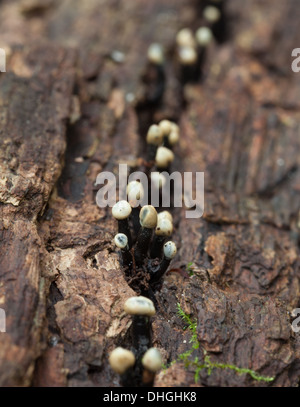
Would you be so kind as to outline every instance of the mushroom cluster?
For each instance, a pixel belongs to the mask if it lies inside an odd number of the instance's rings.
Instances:
[[[183,85],[189,82],[194,82],[198,80],[201,75],[201,71],[207,48],[213,41],[214,37],[210,24],[207,24],[199,27],[195,33],[189,28],[184,28],[179,31],[176,36],[177,57],[179,64],[180,75],[180,80]]]
[[[124,386],[152,386],[155,378],[155,373],[161,369],[162,361],[161,355],[158,349],[151,347],[151,330],[150,319],[156,312],[153,302],[148,298],[141,296],[128,298],[124,305],[124,309],[125,313],[132,316],[131,335],[131,351],[120,347],[115,348],[109,355],[109,362],[112,369],[117,373],[121,375],[121,381]]]
[[[121,376],[121,385],[126,386],[152,386],[154,381],[156,372],[160,370],[162,363],[161,355],[158,349],[152,347],[151,338],[151,317],[155,315],[155,291],[160,288],[165,274],[171,262],[177,252],[176,244],[169,239],[173,231],[173,216],[169,210],[147,204],[141,204],[146,193],[142,182],[135,180],[128,183],[127,188],[127,200],[118,201],[112,208],[112,214],[118,223],[118,232],[114,238],[114,243],[120,250],[121,259],[125,277],[130,286],[141,295],[129,298],[124,304],[124,312],[132,317],[132,322],[130,334],[130,350],[119,346],[110,353],[109,362],[112,369]],[[163,186],[165,179],[160,170],[168,171],[174,157],[173,148],[179,140],[179,128],[177,124],[168,120],[163,120],[157,124],[151,125],[146,135],[147,149],[146,158],[143,162],[143,170],[151,184],[155,184],[158,190]],[[151,173],[152,167],[157,171]]]
[[[154,293],[166,272],[170,262],[177,252],[175,242],[167,241],[173,233],[173,218],[170,212],[159,208],[159,198],[156,209],[153,205],[141,205],[145,195],[151,199],[151,185],[155,186],[159,194],[166,180],[161,171],[169,171],[170,166],[174,159],[173,147],[178,143],[180,135],[178,125],[170,120],[162,120],[158,124],[154,124],[149,127],[146,138],[147,146],[146,158],[143,162],[142,170],[147,176],[149,190],[145,191],[143,183],[139,180],[130,181],[127,186],[127,200],[118,201],[112,208],[112,215],[118,222],[118,232],[113,241],[120,250],[124,272],[129,285],[139,293],[154,299]]]

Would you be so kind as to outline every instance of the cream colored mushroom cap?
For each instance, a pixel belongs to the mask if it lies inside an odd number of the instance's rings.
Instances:
[[[213,35],[211,29],[207,27],[200,27],[196,32],[195,36],[197,41],[199,45],[206,46],[212,41],[213,37]]]
[[[153,43],[149,46],[147,54],[148,59],[151,63],[159,65],[163,64],[164,60],[164,54],[163,49],[161,45],[157,43]]]
[[[149,299],[145,297],[141,296],[136,296],[138,297],[129,297],[124,304],[124,311],[128,314],[132,315],[151,316],[155,315],[156,312],[155,309],[153,302]]]
[[[129,204],[132,206],[130,207],[137,207],[140,202],[144,197],[144,188],[142,183],[138,181],[131,181],[127,186],[127,192]]]
[[[220,19],[221,15],[220,11],[217,7],[213,6],[206,6],[203,11],[203,15],[206,20],[211,23],[215,23],[216,22]]]
[[[118,347],[112,351],[109,356],[109,362],[111,367],[116,373],[123,374],[128,368],[132,367],[135,363],[135,358],[134,353],[121,347]]]
[[[169,236],[172,234],[173,230],[173,225],[171,221],[167,218],[159,218],[157,224],[156,231],[155,229],[155,234],[158,236]]]
[[[142,359],[142,363],[145,368],[154,373],[161,369],[162,363],[162,358],[160,353],[158,349],[154,348],[151,348],[147,350]]]
[[[193,47],[185,46],[184,47],[180,47],[179,52],[179,60],[181,64],[186,65],[192,65],[196,63],[197,59],[197,55],[196,51]]]
[[[148,144],[159,145],[161,144],[163,140],[163,136],[162,129],[157,125],[154,124],[150,126],[147,135],[146,140]]]
[[[173,259],[175,256],[177,252],[176,244],[172,241],[168,241],[164,246],[164,256],[169,260]]]
[[[151,205],[146,205],[141,208],[139,216],[140,223],[142,227],[150,229],[154,229],[156,227],[157,223],[157,212],[155,208]]]
[[[173,218],[172,214],[168,211],[164,210],[166,211],[163,211],[159,213],[158,214],[158,221],[159,223],[160,219],[166,218],[170,220],[172,222],[173,222]]]
[[[183,47],[187,46],[189,47],[193,47],[195,44],[195,42],[192,30],[188,28],[183,28],[177,33],[176,38],[176,42],[178,46]]]
[[[132,209],[130,205],[127,201],[123,200],[119,201],[112,207],[112,215],[118,220],[122,220],[128,218],[131,213]]]
[[[173,152],[169,149],[163,146],[162,146],[157,149],[156,157],[155,162],[156,160],[156,165],[160,168],[167,168],[169,164],[173,162],[174,158],[174,156]]]
[[[154,171],[156,172],[151,172],[151,183],[158,189],[163,188],[166,183],[166,177],[162,174],[158,172]]]
[[[127,247],[128,243],[128,239],[126,235],[122,233],[118,233],[114,238],[114,241],[117,247],[123,249]]]
[[[160,129],[163,136],[168,136],[172,129],[172,122],[168,120],[164,119],[165,120],[160,121],[158,125]]]

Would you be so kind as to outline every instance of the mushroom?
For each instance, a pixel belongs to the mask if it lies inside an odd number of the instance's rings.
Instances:
[[[150,63],[157,65],[162,65],[164,62],[164,54],[163,49],[161,45],[157,43],[152,43],[149,47],[148,49],[147,56]]]
[[[150,162],[155,160],[155,158],[158,146],[162,145],[163,138],[163,134],[160,127],[158,125],[152,124],[154,125],[151,125],[148,131],[146,139],[148,147],[147,156],[147,161]]]
[[[209,23],[213,24],[219,21],[221,17],[221,13],[219,9],[217,7],[213,6],[206,6],[203,11],[203,16]]]
[[[176,42],[179,47],[193,47],[195,46],[195,42],[192,30],[188,28],[183,28],[177,33],[176,38]]]
[[[155,269],[151,271],[151,280],[150,278],[151,283],[155,283],[159,281],[162,277],[166,271],[171,261],[175,256],[177,252],[176,244],[172,241],[168,241],[168,242],[164,244],[164,256],[162,261],[159,266]]]
[[[143,296],[138,296],[134,297],[129,297],[124,304],[124,310],[127,314],[134,315],[152,316],[156,314],[155,308],[153,302],[149,299]]]
[[[174,155],[172,151],[169,149],[163,146],[162,146],[157,149],[157,151],[155,160],[156,162],[156,166],[160,169],[167,169],[174,159]]]
[[[172,122],[168,120],[164,119],[165,120],[160,121],[158,125],[160,129],[163,136],[163,137],[168,136],[172,129]]]
[[[155,308],[153,302],[149,299],[145,297],[141,296],[133,297],[126,300],[124,304],[124,310],[127,314],[132,315],[133,320],[132,323],[132,328],[131,335],[132,337],[134,350],[136,355],[136,359],[139,361],[144,353],[146,352],[150,345],[151,340],[150,327],[150,317],[156,314]]]
[[[151,171],[150,179],[151,177],[151,182],[156,189],[158,190],[162,188],[163,188],[166,183],[166,178],[163,174],[156,171],[152,172]]]
[[[135,260],[137,265],[141,266],[147,254],[149,246],[152,236],[153,230],[156,226],[157,222],[157,214],[156,210],[153,206],[149,205],[144,205],[141,209],[139,216],[140,222],[141,227],[137,238],[137,242],[134,251]]]
[[[158,213],[157,217],[158,215],[158,222],[159,220],[160,219],[165,218],[169,219],[172,223],[173,222],[173,218],[172,214],[168,211],[167,210],[163,211],[159,213]]]
[[[157,348],[151,348],[147,350],[142,359],[142,363],[145,368],[150,371],[155,373],[161,369],[162,361],[161,355]]]
[[[115,219],[117,219],[118,223],[118,232],[121,233],[125,234],[127,236],[129,249],[132,247],[132,239],[130,229],[129,230],[128,217],[130,216],[132,209],[130,205],[127,201],[123,200],[116,202],[116,204],[112,207],[112,214]]]
[[[121,249],[121,251],[123,266],[126,266],[131,267],[132,265],[132,256],[130,250],[129,252],[128,239],[126,235],[122,233],[118,233],[114,238],[114,243],[115,243],[117,247]]]
[[[180,80],[183,85],[189,82],[195,82],[198,78],[198,71],[199,73],[198,64],[198,57],[195,46],[184,46],[179,48],[178,52],[178,56],[180,67]]]
[[[213,34],[210,28],[208,27],[202,26],[204,27],[200,27],[196,32],[195,37],[198,44],[202,47],[206,47],[212,42],[213,38]]]
[[[132,209],[132,214],[131,214],[133,226],[135,233],[138,234],[140,227],[139,217],[140,205],[140,201],[143,200],[144,196],[144,188],[142,183],[138,181],[134,180],[134,181],[129,182],[127,186],[127,193],[129,204],[131,205]]]
[[[180,135],[179,127],[176,123],[172,123],[172,127],[171,131],[168,136],[168,146],[172,147],[176,144],[178,143]]]
[[[142,364],[144,368],[143,375],[143,383],[147,386],[152,386],[154,381],[155,375],[155,373],[159,371],[161,369],[162,363],[162,358],[160,353],[158,349],[154,348],[151,348],[147,350],[142,359]]]
[[[151,258],[161,257],[162,248],[165,241],[167,237],[171,235],[173,230],[173,226],[172,221],[166,217],[160,217],[162,216],[158,217],[157,225],[155,231],[155,235],[152,244],[150,255]]]
[[[194,65],[197,61],[197,54],[195,48],[190,46],[183,46],[185,47],[180,47],[179,50],[178,55],[180,64],[185,66],[189,66]]]
[[[134,366],[135,362],[135,356],[132,352],[121,347],[117,347],[110,353],[109,358],[109,362],[111,367],[116,373],[123,374],[131,367]]]

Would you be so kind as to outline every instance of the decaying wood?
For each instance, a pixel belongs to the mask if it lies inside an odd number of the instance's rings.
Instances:
[[[117,171],[119,163],[128,163],[134,170],[145,151],[144,132],[151,123],[167,117],[179,123],[182,135],[174,166],[177,171],[203,171],[205,175],[205,210],[202,219],[185,219],[185,208],[173,210],[176,228],[173,236],[180,250],[157,297],[157,314],[153,319],[153,344],[160,349],[166,365],[190,348],[190,333],[177,313],[177,303],[197,321],[198,357],[202,360],[206,350],[213,361],[252,369],[276,379],[269,386],[295,386],[299,385],[300,359],[299,336],[291,330],[291,311],[299,305],[299,259],[300,145],[299,77],[290,70],[291,50],[299,45],[297,0],[273,1],[226,0],[224,41],[212,45],[207,54],[200,83],[180,85],[173,41],[178,30],[186,26],[197,29],[200,23],[201,0],[132,1],[93,0],[87,1],[3,1],[0,6],[0,37],[8,56],[8,72],[0,75],[1,128],[0,176],[0,307],[7,311],[7,333],[0,333],[0,384],[12,386],[120,386],[119,379],[109,368],[107,355],[116,346],[130,347],[130,318],[123,313],[123,302],[134,293],[125,280],[117,252],[111,241],[117,228],[109,209],[98,209],[95,199],[97,174],[102,171]],[[151,104],[148,99],[151,91],[147,75],[146,49],[151,42],[160,42],[166,50],[166,84],[162,100]],[[209,376],[205,368],[200,374],[200,386],[261,386],[266,384],[228,370],[214,369]],[[195,386],[193,371],[177,363],[156,377],[155,386]],[[193,261],[194,276],[182,272]],[[121,51],[125,61],[117,60],[114,51]]]

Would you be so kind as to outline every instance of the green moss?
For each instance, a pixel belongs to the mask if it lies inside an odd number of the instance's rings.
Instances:
[[[193,358],[193,351],[200,348],[200,344],[197,338],[197,322],[192,320],[190,316],[185,313],[178,302],[177,306],[178,316],[179,315],[187,325],[185,328],[190,330],[192,335],[190,342],[192,346],[189,350],[183,353],[178,356],[177,360],[172,362],[171,365],[179,361],[184,363],[185,368],[192,367],[195,371],[194,377],[196,384],[199,379],[199,375],[202,369],[207,369],[208,375],[210,375],[213,369],[227,369],[232,370],[238,374],[249,374],[253,380],[267,382],[272,382],[274,379],[274,377],[268,377],[260,375],[253,370],[246,368],[241,368],[237,366],[231,364],[221,363],[215,363],[210,360],[210,357],[205,350],[203,350],[204,356],[204,361],[200,363],[197,356]]]
[[[186,265],[186,270],[189,274],[190,277],[194,275],[193,268],[192,269],[193,262],[191,262]]]

